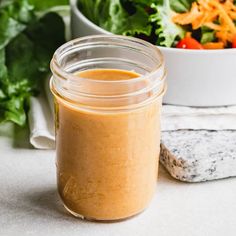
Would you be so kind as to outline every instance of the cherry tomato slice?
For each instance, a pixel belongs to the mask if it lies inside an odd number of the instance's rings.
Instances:
[[[236,48],[236,36],[234,36],[232,43],[232,48]]]
[[[204,49],[202,45],[196,40],[194,38],[188,37],[186,37],[184,38],[178,42],[178,45],[177,43],[176,48],[189,49]]]

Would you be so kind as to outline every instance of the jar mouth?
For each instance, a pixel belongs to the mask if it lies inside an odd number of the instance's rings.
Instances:
[[[123,107],[141,103],[162,94],[165,84],[166,72],[163,57],[159,49],[153,45],[143,40],[125,36],[107,35],[99,35],[80,38],[71,41],[61,46],[54,54],[51,64],[51,68],[53,75],[51,85],[54,94],[70,102],[98,107]],[[104,71],[106,70],[127,72],[136,76],[131,76],[127,79],[112,78],[116,73],[110,75],[111,77],[107,79],[88,78],[81,75],[83,71],[87,72],[93,70],[100,70]]]
[[[51,61],[50,67],[52,72],[57,75],[72,81],[74,80],[78,80],[78,75],[75,75],[62,68],[61,63],[61,58],[66,55],[69,51],[71,52],[79,46],[82,50],[83,49],[87,48],[88,50],[90,46],[94,48],[96,45],[100,46],[108,42],[104,41],[102,42],[97,40],[103,39],[101,40],[109,40],[109,45],[106,44],[106,47],[117,45],[118,47],[132,48],[127,46],[127,40],[132,43],[136,44],[136,46],[144,46],[148,49],[153,51],[152,55],[145,53],[142,48],[142,53],[154,58],[154,61],[157,56],[159,62],[153,68],[148,74],[149,76],[155,73],[163,67],[164,67],[164,59],[162,54],[160,50],[156,47],[150,43],[140,39],[127,36],[111,35],[95,35],[91,36],[88,36],[75,39],[68,42],[59,47],[55,52]],[[122,83],[127,83],[127,81],[121,80],[103,81],[105,80],[97,80],[86,78],[87,81],[91,81],[91,83],[109,83],[113,84]],[[147,75],[140,75],[140,76],[129,80],[129,82],[137,82],[142,79]],[[110,40],[114,40],[113,44]],[[91,42],[88,41],[91,40]]]

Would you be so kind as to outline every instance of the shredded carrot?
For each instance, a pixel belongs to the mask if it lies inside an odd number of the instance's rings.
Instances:
[[[232,11],[236,11],[236,7],[233,2],[232,0],[227,0],[224,5],[224,7],[227,7],[228,9],[232,9]]]
[[[186,32],[185,37],[190,37],[191,39],[192,35],[192,32]]]
[[[233,11],[229,12],[229,17],[230,15],[231,19],[236,20],[236,12],[231,12]]]
[[[208,2],[205,0],[199,0],[198,2],[200,7],[201,9],[201,7],[207,10],[207,11],[211,11],[212,10],[211,6],[209,6]]]
[[[209,1],[209,3],[216,7],[220,12],[219,14],[221,19],[222,20],[229,26],[230,30],[234,33],[236,33],[236,29],[235,25],[233,21],[223,7],[222,4],[219,3],[219,2],[212,0],[213,1]]]
[[[205,26],[211,29],[219,31],[223,31],[225,28],[220,25],[210,22],[208,23],[203,24],[203,26]]]
[[[197,2],[193,2],[192,7],[190,11],[190,12],[179,14],[175,14],[177,15],[173,16],[173,22],[174,22],[181,25],[191,24],[193,22],[203,14],[199,11],[198,7]]]
[[[219,44],[215,44],[206,45],[206,47],[217,47],[221,48],[222,45],[227,46],[228,42],[232,42],[234,37],[232,36],[236,35],[236,26],[234,20],[236,20],[236,6],[233,0],[224,0],[226,1],[218,0],[199,0],[194,2],[193,1],[190,11],[185,13],[175,14],[172,19],[174,23],[181,25],[187,25],[191,24],[194,30],[204,26],[216,31],[215,35]]]
[[[210,17],[209,14],[204,14],[206,15],[202,15],[201,18],[199,16],[199,20],[192,23],[192,27],[194,30],[199,28],[200,27],[205,23],[203,22],[207,22],[205,21]]]
[[[210,12],[209,11],[208,16],[205,22],[214,22],[217,18],[219,14],[219,11],[215,10],[216,11]]]
[[[220,32],[216,32],[216,36],[219,40],[220,41],[224,43],[226,45],[227,45],[227,41],[232,42],[233,40],[235,35],[227,31],[218,31]]]
[[[203,45],[204,49],[223,49],[224,48],[224,44],[221,42],[211,42],[207,43]]]

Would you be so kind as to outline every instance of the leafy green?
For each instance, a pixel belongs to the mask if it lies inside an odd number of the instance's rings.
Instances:
[[[28,23],[32,21],[34,19],[33,6],[28,3],[27,0],[15,1],[6,1],[2,0],[0,7],[0,49],[1,49],[7,45],[10,41],[12,39],[25,29]]]
[[[147,38],[150,41],[162,46],[172,46],[177,38],[182,38],[184,34],[184,30],[175,24],[171,20],[173,12],[171,8],[170,0],[100,0],[78,0],[78,8],[83,12],[83,14],[96,24],[109,31],[115,34],[127,35]],[[187,3],[191,0],[177,0],[180,1],[179,5],[173,4],[174,0],[172,0],[172,5],[180,8],[187,7]]]
[[[120,2],[120,0],[114,0],[112,1],[105,1],[104,0],[105,4],[101,1],[98,1],[98,7],[95,11],[97,14],[95,15],[99,16],[99,12],[96,12],[96,11],[100,9],[102,10],[102,12],[101,16],[106,15],[107,15],[106,20],[105,18],[99,17],[99,24],[104,28],[113,33],[117,34],[121,34],[126,30],[125,26],[129,16],[128,14],[122,6]],[[102,9],[103,3],[106,6]]]
[[[203,44],[210,42],[214,42],[216,38],[215,35],[215,31],[203,26],[202,28],[201,26],[201,37],[200,42]]]
[[[101,3],[100,2],[99,0],[79,0],[78,3],[78,7],[83,13],[86,17],[96,24],[99,25],[99,21],[98,14],[97,15],[96,10],[99,11],[98,7],[99,7]],[[104,17],[102,18],[107,18],[108,14],[104,15],[100,14]],[[108,9],[107,8],[106,5],[107,1],[104,4],[104,8]]]
[[[128,15],[128,14],[120,4],[112,4],[109,9],[110,17],[108,21],[104,22],[103,27],[116,34],[130,35],[135,36],[133,35],[139,34],[150,35],[151,33],[151,26],[149,23],[149,16],[142,7],[138,6],[136,7],[135,11],[132,15]]]
[[[88,18],[96,24],[109,31],[115,34],[130,35],[142,34],[149,35],[151,34],[151,26],[149,23],[149,15],[141,5],[136,5],[133,9],[133,11],[131,15],[124,6],[124,1],[120,0],[80,0],[78,3],[81,10]],[[126,0],[126,5],[128,2]],[[141,2],[145,2],[144,0]]]
[[[26,100],[29,96],[29,89],[28,81],[24,79],[25,80],[19,81],[11,81],[9,78],[7,68],[5,64],[5,52],[3,48],[2,50],[0,50],[0,89],[0,122],[11,121],[18,124],[19,125],[24,125],[26,119],[26,115],[24,109],[24,107]]]
[[[40,65],[39,67],[40,71],[44,72],[48,72],[49,70],[49,63],[54,52],[57,48],[58,47],[65,42],[65,38],[64,34],[65,28],[64,23],[62,19],[57,13],[51,12],[52,13],[48,13],[43,17],[36,23],[29,26],[25,32],[25,33],[31,40],[34,44],[35,50],[35,58],[39,61]]]
[[[123,0],[122,3],[127,4],[125,3],[130,2],[134,4],[135,5],[139,4],[147,6],[149,6],[155,1],[151,0]],[[157,0],[154,2],[158,2],[161,0]]]
[[[123,34],[135,36],[137,34],[143,34],[148,36],[151,35],[152,28],[150,23],[149,20],[149,16],[145,10],[141,7],[137,6],[136,11],[133,15],[129,16],[128,21],[129,23],[125,25],[126,29]]]
[[[170,5],[173,11],[180,13],[186,12],[189,11],[193,2],[197,0],[170,0]]]
[[[45,10],[46,10],[55,6],[57,6],[68,5],[69,1],[70,0],[29,0],[30,3],[35,6],[35,9],[40,11]]]
[[[42,80],[49,71],[49,63],[53,53],[57,47],[64,43],[64,24],[62,19],[57,13],[48,13],[39,18],[37,18],[33,10],[33,6],[29,4],[27,0],[10,0],[12,1],[2,0],[0,7],[0,37],[0,122],[10,121],[22,126],[25,124],[27,111],[29,107],[29,98],[33,95],[38,95]]]
[[[168,0],[163,0],[163,2],[160,6],[160,4],[151,4],[151,8],[155,10],[154,14],[150,15],[150,21],[154,23],[156,28],[155,32],[158,38],[157,41],[157,45],[165,46],[167,47],[171,47],[174,43],[177,38],[181,38],[184,36],[184,32],[183,28],[179,26],[172,22],[172,18],[173,12],[170,5],[170,1]]]

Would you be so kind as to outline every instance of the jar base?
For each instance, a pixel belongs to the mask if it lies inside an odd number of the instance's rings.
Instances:
[[[128,220],[133,218],[141,214],[145,211],[146,208],[142,210],[137,213],[133,214],[130,216],[118,219],[111,219],[113,220],[106,219],[102,220],[104,219],[98,219],[90,217],[87,217],[75,212],[70,209],[63,203],[64,208],[73,216],[77,218],[82,220],[95,222],[106,223],[114,223]]]

